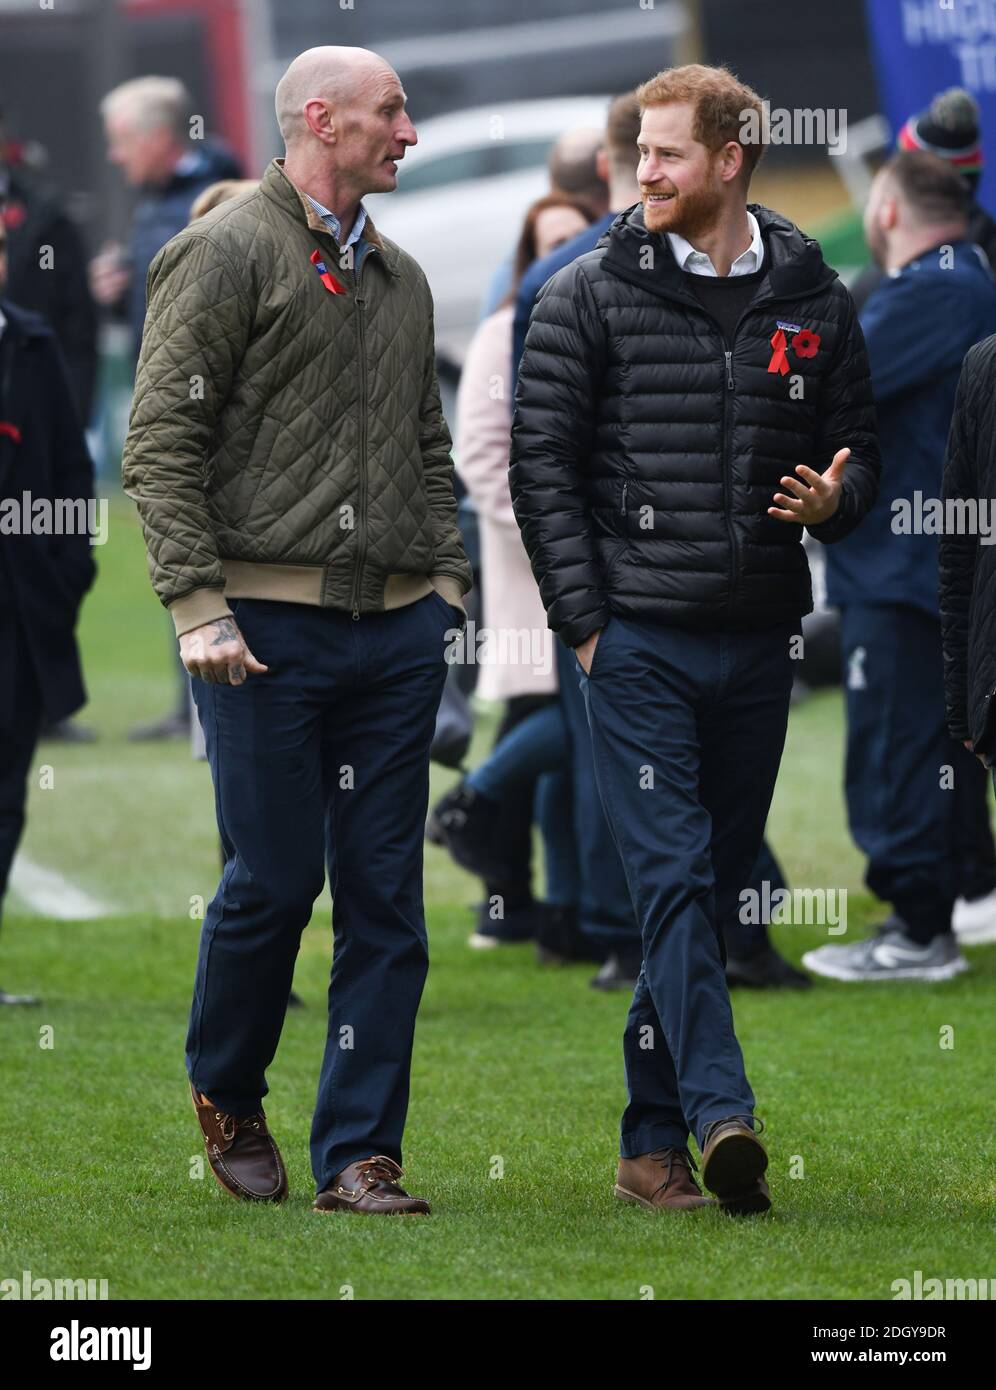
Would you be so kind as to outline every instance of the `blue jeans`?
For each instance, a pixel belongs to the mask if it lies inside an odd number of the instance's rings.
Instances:
[[[514,724],[496,743],[488,758],[467,776],[467,785],[499,804],[516,804],[509,799],[517,794],[533,795],[530,823],[535,819],[543,835],[546,873],[546,901],[557,906],[571,906],[577,901],[578,878],[573,831],[569,767],[568,736],[560,701],[554,698]]]
[[[577,667],[588,712],[598,787],[625,872],[642,936],[644,959],[625,1029],[624,1052],[629,1102],[622,1119],[621,1154],[628,1158],[666,1146],[685,1147],[692,1133],[700,1145],[707,1122],[724,1116],[753,1113],[754,1100],[735,1033],[724,969],[726,955],[721,924],[737,917],[739,897],[757,860],[785,737],[793,670],[789,643],[795,623],[756,633],[697,633],[613,615],[601,633],[588,677]]]
[[[265,1075],[279,1041],[301,936],[324,885],[326,862],[332,887],[334,945],[327,1034],[311,1134],[312,1167],[319,1192],[350,1162],[382,1153],[400,1163],[415,1022],[428,966],[422,878],[423,833],[428,801],[429,751],[445,676],[445,633],[455,625],[455,611],[435,592],[406,607],[353,620],[345,611],[274,601],[236,598],[231,605],[248,646],[270,670],[236,687],[192,681],[214,783],[217,819],[227,861],[221,883],[205,915],[186,1048],[187,1069],[194,1086],[224,1110],[239,1116],[256,1112],[268,1090]]]

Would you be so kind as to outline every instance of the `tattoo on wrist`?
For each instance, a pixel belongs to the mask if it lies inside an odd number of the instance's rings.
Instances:
[[[216,634],[212,639],[210,645],[218,645],[229,641],[238,640],[238,630],[233,619],[227,617],[216,621],[214,625],[216,629]]]

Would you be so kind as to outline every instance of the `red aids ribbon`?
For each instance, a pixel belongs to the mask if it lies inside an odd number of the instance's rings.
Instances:
[[[331,275],[326,266],[319,250],[315,249],[311,254],[309,259],[318,272],[323,284],[327,290],[333,293],[346,293],[346,288]]]
[[[788,374],[790,369],[786,353],[787,341],[783,330],[779,327],[769,341],[773,349],[773,353],[767,368],[768,373],[775,373]]]
[[[820,345],[821,340],[820,336],[807,329],[803,329],[793,337],[791,346],[796,355],[802,358],[810,358],[815,357]]]
[[[7,435],[16,443],[20,443],[22,438],[21,431],[15,424],[5,421],[0,421],[0,435]]]

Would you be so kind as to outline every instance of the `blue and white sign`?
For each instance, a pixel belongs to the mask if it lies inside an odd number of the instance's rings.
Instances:
[[[980,184],[978,199],[993,213],[996,207],[996,0],[865,0],[878,82],[881,109],[892,125],[894,139],[910,116],[924,109],[938,92],[953,86],[963,87],[973,93],[981,109],[982,137],[988,164]]]

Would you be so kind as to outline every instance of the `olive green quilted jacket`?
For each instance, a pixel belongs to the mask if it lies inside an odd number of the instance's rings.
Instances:
[[[345,609],[358,616],[411,602],[436,588],[457,607],[472,581],[456,523],[450,436],[442,415],[435,369],[431,294],[422,271],[412,258],[367,222],[363,236],[370,244],[355,275],[319,216],[274,159],[257,189],[227,202],[174,237],[154,258],[148,273],[148,307],[123,466],[124,489],[140,509],[154,588],[174,619],[177,635],[230,613],[225,596],[280,599]],[[330,292],[312,258],[316,252],[343,292]]]

